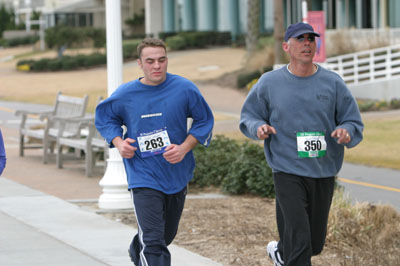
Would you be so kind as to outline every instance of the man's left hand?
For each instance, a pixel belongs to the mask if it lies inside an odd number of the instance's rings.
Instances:
[[[174,164],[181,162],[186,154],[186,152],[179,146],[181,145],[172,144],[168,146],[167,146],[164,153],[163,152],[163,156],[169,163]]]
[[[347,130],[343,128],[339,128],[335,130],[334,130],[331,135],[332,137],[337,139],[337,143],[340,144],[346,144],[350,142],[351,141],[351,137]]]

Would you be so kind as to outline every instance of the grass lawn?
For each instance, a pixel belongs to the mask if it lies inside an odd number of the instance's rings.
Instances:
[[[400,140],[399,136],[400,128],[400,117],[394,117],[364,118],[363,121],[365,125],[364,132],[364,139],[359,145],[354,148],[345,150],[345,161],[358,164],[362,164],[371,166],[391,168],[400,170]]]

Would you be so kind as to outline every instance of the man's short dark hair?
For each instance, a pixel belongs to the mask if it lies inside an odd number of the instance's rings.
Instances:
[[[147,47],[162,47],[166,52],[166,46],[164,42],[162,40],[154,38],[146,38],[138,45],[137,50],[137,54],[139,59],[141,58],[142,50]]]

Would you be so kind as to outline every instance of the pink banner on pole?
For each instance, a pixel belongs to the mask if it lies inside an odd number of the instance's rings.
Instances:
[[[308,25],[309,24],[313,27],[314,31],[318,33],[321,36],[316,38],[317,46],[316,52],[313,61],[318,62],[325,62],[326,58],[325,45],[325,18],[324,11],[309,11],[307,14]]]

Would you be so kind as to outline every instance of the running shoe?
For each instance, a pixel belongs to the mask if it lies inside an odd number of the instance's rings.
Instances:
[[[282,259],[278,250],[278,242],[276,241],[272,241],[268,243],[267,248],[267,253],[271,260],[273,261],[274,265],[275,266],[284,266],[284,263]]]

